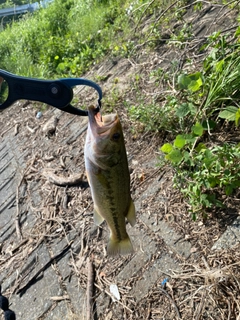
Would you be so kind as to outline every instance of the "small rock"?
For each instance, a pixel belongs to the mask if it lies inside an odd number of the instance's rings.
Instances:
[[[40,111],[38,112],[37,113],[36,118],[39,119],[42,117],[42,112]]]

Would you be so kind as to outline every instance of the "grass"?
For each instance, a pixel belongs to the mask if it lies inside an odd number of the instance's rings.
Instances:
[[[133,1],[127,0],[122,1],[118,0],[88,0],[84,1],[78,0],[56,0],[45,9],[39,10],[32,14],[27,14],[19,21],[14,21],[5,28],[0,34],[0,53],[1,57],[0,68],[22,75],[43,77],[74,76],[79,76],[107,55],[127,57],[135,52],[135,45],[147,41],[154,42],[159,36],[156,29],[158,25],[155,21],[159,14],[165,16],[162,11],[175,1],[161,2],[161,11],[157,2],[144,0]],[[151,17],[150,31],[143,32],[139,28],[149,14]],[[176,6],[171,8],[171,15],[175,15]],[[185,1],[178,1],[178,6],[184,5]],[[165,20],[169,22],[172,19],[168,16]]]
[[[121,25],[127,28],[125,7],[129,1],[90,1],[70,0],[66,1],[60,0],[56,0],[45,9],[39,10],[32,15],[25,15],[21,21],[13,22],[6,27],[0,34],[0,53],[1,57],[0,68],[23,75],[31,76],[48,77],[80,75],[84,72],[89,69],[91,65],[106,55],[106,53],[117,48],[117,41],[116,36],[119,31]]]
[[[238,102],[240,97],[239,83],[240,79],[240,71],[239,46],[237,32],[234,40],[229,44],[226,37],[218,32],[208,39],[208,46],[209,52],[197,72],[189,74],[181,72],[178,76],[178,97],[175,109],[180,130],[176,134],[173,143],[165,143],[161,149],[165,155],[165,160],[171,164],[175,172],[175,185],[182,193],[190,205],[190,211],[195,220],[200,213],[205,219],[209,210],[225,207],[226,197],[234,196],[240,186],[239,182],[238,169],[240,161],[240,155],[239,144],[233,141],[214,141],[213,136],[221,136],[227,128],[226,136],[231,136],[238,127],[240,116],[240,110]]]

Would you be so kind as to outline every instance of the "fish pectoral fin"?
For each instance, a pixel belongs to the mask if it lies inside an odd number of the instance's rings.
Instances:
[[[127,235],[127,238],[124,239],[119,241],[120,240],[116,240],[111,237],[110,238],[107,249],[107,253],[112,256],[114,256],[120,254],[130,254],[134,252],[134,250],[130,239]]]
[[[132,226],[134,226],[136,222],[136,218],[135,207],[133,202],[132,199],[131,199],[127,215],[126,216],[126,217],[128,221],[131,225]]]
[[[94,212],[93,210],[94,216],[94,223],[99,226],[104,220],[104,219],[98,212],[97,208],[95,206],[94,208]]]

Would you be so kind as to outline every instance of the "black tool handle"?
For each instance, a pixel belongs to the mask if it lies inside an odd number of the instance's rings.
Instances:
[[[0,109],[4,109],[8,107],[16,101],[23,99],[28,100],[39,101],[56,107],[62,109],[68,105],[71,101],[73,97],[73,93],[72,89],[61,81],[57,80],[56,81],[46,80],[40,80],[36,79],[17,76],[2,70],[0,70],[0,76],[7,82],[8,86],[8,96],[5,102],[0,105]]]

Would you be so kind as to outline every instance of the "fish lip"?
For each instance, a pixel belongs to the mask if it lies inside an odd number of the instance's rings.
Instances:
[[[88,108],[88,110],[89,124],[92,132],[96,135],[99,135],[107,133],[113,126],[115,124],[119,121],[117,114],[116,114],[114,119],[111,121],[107,122],[105,125],[101,115],[102,114],[98,111],[96,114],[96,109],[92,106]]]

